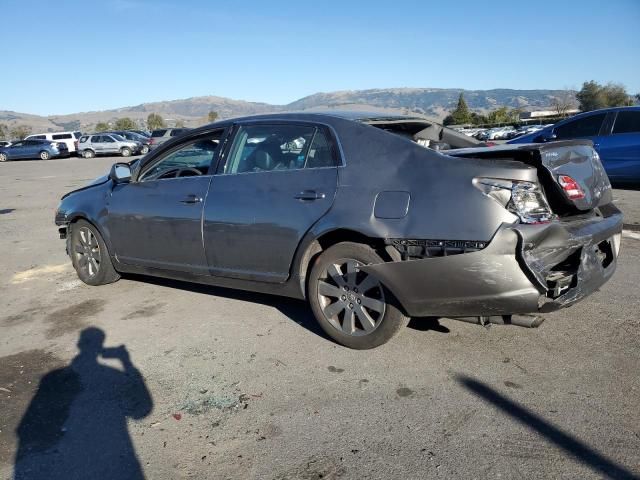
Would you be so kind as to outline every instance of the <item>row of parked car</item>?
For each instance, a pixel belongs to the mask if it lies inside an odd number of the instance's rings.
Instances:
[[[116,130],[91,134],[83,134],[78,131],[40,133],[27,136],[24,140],[14,142],[0,141],[0,162],[23,159],[36,159],[47,160],[53,158],[61,158],[76,155],[86,158],[92,158],[98,155],[119,155],[126,157],[133,155],[143,155],[171,138],[189,130],[185,128],[163,128],[149,132],[142,130]]]
[[[523,125],[516,128],[512,126],[496,127],[488,129],[484,128],[466,128],[458,129],[459,132],[482,141],[503,140],[509,140],[545,129],[553,125],[554,124],[548,124],[544,125]]]

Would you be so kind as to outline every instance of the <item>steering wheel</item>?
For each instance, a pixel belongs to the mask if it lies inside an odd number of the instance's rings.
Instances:
[[[177,169],[175,176],[177,178],[182,177],[183,172],[188,172],[194,174],[192,175],[184,175],[187,176],[201,176],[202,172],[199,170],[195,168],[191,167],[187,167],[183,168]]]

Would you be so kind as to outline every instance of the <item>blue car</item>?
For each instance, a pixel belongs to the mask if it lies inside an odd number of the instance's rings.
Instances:
[[[539,143],[557,140],[578,139],[588,139],[592,141],[608,175],[612,182],[623,183],[640,183],[640,107],[621,107],[598,110],[579,114],[540,131],[511,140],[508,144]]]
[[[46,140],[32,139],[27,140],[22,140],[5,147],[0,147],[0,162],[4,162],[9,160],[28,159],[37,159],[46,160],[57,157],[69,157],[69,151],[67,145],[63,142],[54,142]]]

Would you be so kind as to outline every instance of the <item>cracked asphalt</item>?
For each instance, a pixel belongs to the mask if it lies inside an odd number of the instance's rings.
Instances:
[[[624,212],[626,226],[617,273],[600,291],[569,309],[548,315],[540,328],[531,330],[508,326],[481,327],[448,319],[415,319],[393,342],[371,351],[349,351],[322,336],[304,302],[269,296],[142,277],[128,277],[104,287],[88,287],[77,280],[52,219],[60,196],[106,172],[115,158],[70,159],[0,164],[0,478],[196,478],[323,479],[456,478],[638,478],[640,474],[640,190],[615,190],[615,199]]]

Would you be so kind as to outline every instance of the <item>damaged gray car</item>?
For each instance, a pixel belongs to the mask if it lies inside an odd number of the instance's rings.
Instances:
[[[620,246],[623,214],[613,205],[610,183],[590,142],[568,141],[534,145],[479,146],[477,141],[420,118],[382,116],[357,112],[266,114],[218,122],[196,129],[166,143],[137,162],[115,164],[108,175],[64,196],[54,218],[80,280],[93,286],[114,282],[123,274],[144,274],[306,299],[322,329],[340,344],[359,349],[373,348],[388,341],[407,324],[410,317],[441,316],[475,322],[538,326],[539,314],[570,306],[599,288],[613,275]]]

